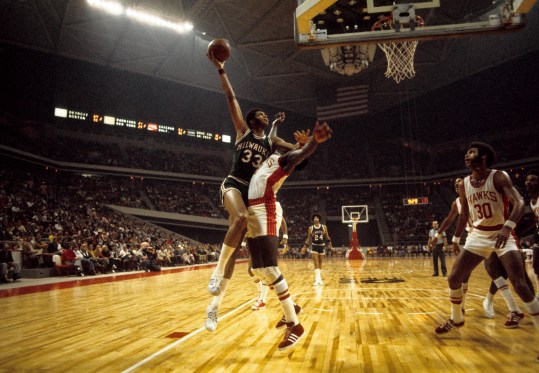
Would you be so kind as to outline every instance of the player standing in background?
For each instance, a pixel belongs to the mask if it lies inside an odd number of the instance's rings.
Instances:
[[[495,314],[493,306],[493,298],[499,288],[510,312],[508,316],[508,320],[504,323],[506,328],[514,328],[518,327],[520,321],[524,316],[516,302],[506,280],[507,274],[497,255],[494,252],[489,258],[484,261],[486,271],[492,279],[489,290],[483,302],[484,313],[487,318],[494,318]],[[462,208],[459,197],[452,204],[451,209],[448,215],[441,224],[438,230],[438,236],[445,232],[461,212]],[[461,306],[464,314],[465,308],[465,302],[468,289],[468,284],[471,273],[463,281],[462,287],[463,291]],[[456,256],[460,253],[459,239],[453,239],[453,250]],[[454,185],[455,191],[459,194],[459,185],[464,182],[462,178],[456,178]],[[471,220],[468,220],[465,228],[469,235],[473,228]]]
[[[533,170],[527,173],[525,184],[525,188],[528,195],[530,199],[530,207],[534,213],[536,226],[535,230],[532,244],[533,256],[533,262],[532,266],[536,277],[537,285],[537,292],[536,296],[539,300],[539,170]]]
[[[445,232],[439,232],[439,226],[438,221],[434,220],[432,223],[432,228],[429,232],[428,245],[432,249],[433,267],[434,272],[432,276],[439,276],[438,257],[440,260],[440,264],[443,277],[446,277],[447,271],[445,256],[445,249],[447,246],[447,240]]]
[[[313,214],[310,220],[314,223],[308,229],[308,235],[305,243],[302,249],[302,251],[307,249],[311,244],[311,254],[315,269],[315,280],[313,284],[315,286],[323,286],[323,282],[321,276],[322,265],[325,252],[326,240],[330,249],[332,249],[331,240],[329,236],[327,226],[321,223],[321,216],[318,214]]]
[[[539,329],[539,303],[525,279],[525,268],[512,231],[522,216],[524,204],[521,196],[514,187],[510,178],[505,172],[490,169],[497,155],[490,145],[480,142],[473,142],[466,153],[465,158],[465,164],[472,172],[459,187],[459,196],[462,206],[454,239],[458,240],[468,221],[471,217],[473,229],[468,236],[462,252],[456,259],[448,279],[451,308],[451,315],[449,320],[435,329],[436,334],[442,334],[464,325],[464,318],[461,305],[463,291],[462,286],[463,281],[483,259],[489,257],[492,252],[496,253],[507,272],[515,290],[525,305],[536,328]],[[509,202],[514,207],[509,215]]]

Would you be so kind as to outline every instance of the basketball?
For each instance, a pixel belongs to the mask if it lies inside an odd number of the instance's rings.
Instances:
[[[207,50],[208,54],[212,53],[215,58],[220,62],[224,62],[230,57],[231,49],[229,44],[226,39],[215,39],[210,42]]]

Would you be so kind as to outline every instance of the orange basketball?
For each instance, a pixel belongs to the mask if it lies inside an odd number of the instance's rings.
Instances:
[[[231,51],[230,45],[226,39],[215,39],[210,42],[207,50],[208,54],[212,53],[213,55],[218,61],[222,62],[226,61],[230,57]]]

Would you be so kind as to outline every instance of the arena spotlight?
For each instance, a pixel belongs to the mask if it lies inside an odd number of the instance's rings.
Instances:
[[[124,6],[121,4],[117,2],[104,0],[87,0],[87,3],[90,5],[100,9],[108,13],[115,15],[120,15],[124,13]]]
[[[87,0],[88,4],[111,14],[120,16],[123,15],[139,22],[158,27],[167,28],[179,33],[185,33],[193,30],[193,24],[185,21],[178,21],[164,18],[141,9],[130,7],[125,7],[119,2],[104,0]]]

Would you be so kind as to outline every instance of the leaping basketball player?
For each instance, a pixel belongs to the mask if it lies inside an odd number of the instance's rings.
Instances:
[[[311,244],[311,254],[315,269],[315,280],[313,284],[315,286],[323,286],[323,282],[321,276],[322,265],[325,254],[326,241],[330,250],[332,249],[332,244],[328,232],[327,226],[321,223],[321,216],[318,214],[312,214],[311,220],[313,224],[308,229],[308,235],[304,245],[302,251],[307,249]]]
[[[205,324],[206,330],[216,331],[218,310],[221,304],[229,281],[234,271],[237,249],[240,245],[247,226],[247,196],[249,181],[256,170],[270,154],[273,140],[266,136],[264,130],[269,123],[267,114],[260,109],[256,108],[249,111],[244,119],[237,99],[224,69],[225,62],[221,62],[212,54],[208,54],[209,59],[218,70],[222,88],[225,93],[229,110],[236,133],[236,139],[231,170],[221,185],[220,192],[221,201],[229,215],[229,227],[224,239],[218,262],[209,282],[208,291],[214,297],[210,305],[206,308],[207,318]],[[278,113],[273,124],[283,122],[285,118],[284,113]],[[288,144],[290,149],[293,144]]]
[[[512,231],[522,216],[524,204],[521,196],[514,187],[510,178],[506,172],[490,169],[496,158],[496,153],[490,145],[480,142],[473,142],[467,151],[464,159],[466,165],[472,172],[459,187],[459,196],[462,208],[458,221],[455,236],[460,237],[470,217],[473,229],[468,236],[462,252],[456,259],[448,279],[451,308],[451,316],[446,322],[435,329],[436,334],[442,334],[464,325],[464,318],[461,305],[463,292],[462,287],[463,281],[484,258],[488,258],[492,252],[496,253],[507,272],[510,280],[516,292],[524,303],[536,328],[539,329],[539,302],[526,282],[524,273],[525,269]],[[509,201],[514,208],[509,214]]]

